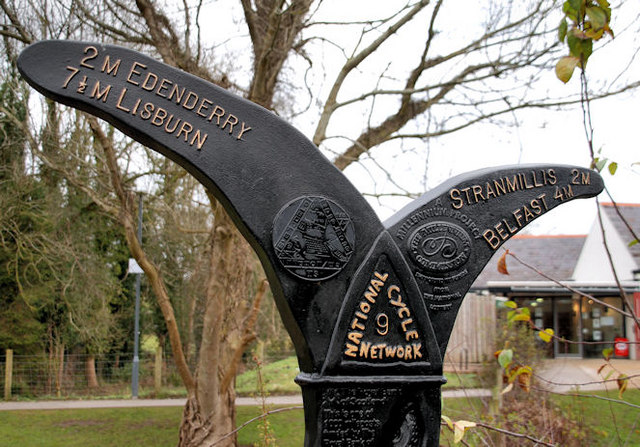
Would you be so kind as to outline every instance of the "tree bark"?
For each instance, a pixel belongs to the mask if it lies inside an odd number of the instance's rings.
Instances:
[[[85,368],[87,383],[88,388],[93,389],[99,387],[96,371],[95,360],[95,356],[89,355],[85,361]]]
[[[196,392],[188,396],[180,431],[180,447],[205,447],[212,444],[234,429],[235,419],[235,392],[233,381],[224,380],[235,372],[236,364],[240,360],[236,355],[237,350],[243,352],[253,338],[244,336],[247,330],[252,335],[255,322],[247,317],[249,288],[255,265],[252,261],[251,249],[235,227],[221,205],[211,198],[215,221],[210,240],[209,261],[209,272],[206,293],[206,302],[196,379]],[[224,447],[236,445],[236,438],[232,436],[217,444]]]

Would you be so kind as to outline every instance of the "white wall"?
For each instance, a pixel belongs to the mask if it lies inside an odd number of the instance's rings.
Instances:
[[[573,273],[573,281],[584,283],[591,282],[606,283],[610,284],[616,282],[603,244],[602,232],[596,219],[586,240]],[[633,258],[629,252],[627,245],[614,228],[606,213],[602,212],[602,218],[607,242],[614,261],[615,268],[620,280],[625,281],[632,280],[632,270],[637,268]]]

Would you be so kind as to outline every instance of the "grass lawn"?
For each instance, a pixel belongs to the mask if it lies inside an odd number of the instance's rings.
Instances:
[[[0,447],[24,446],[29,447],[112,447],[133,446],[176,447],[178,439],[178,429],[182,414],[182,407],[164,408],[104,409],[92,409],[49,411],[10,411],[0,412]],[[269,420],[280,447],[298,447],[303,444],[304,434],[304,422],[302,409],[269,415]],[[239,432],[239,444],[249,446],[259,441],[258,425],[256,421]],[[259,407],[238,407],[238,425],[261,414]]]
[[[593,433],[590,446],[608,446],[612,445],[619,446],[640,446],[640,409],[588,397],[592,395],[614,399],[619,399],[617,392],[598,391],[581,393],[586,397],[564,396],[555,396],[554,400],[577,421],[580,426],[592,428]],[[625,402],[640,406],[640,390],[634,389],[625,392],[623,396]]]
[[[103,409],[47,411],[14,411],[0,412],[0,447],[24,446],[29,447],[112,447],[133,446],[174,447],[177,443],[177,437],[182,408],[167,408]],[[587,445],[592,446],[618,445],[635,446],[640,445],[640,410],[595,399],[566,396],[558,396],[553,399],[563,410],[571,414],[580,426],[589,427],[592,435]],[[304,426],[302,409],[270,415],[269,420],[279,447],[298,447],[303,444]],[[486,412],[482,399],[459,399],[444,399],[443,413],[453,420],[479,420]],[[258,423],[254,422],[239,432],[239,443],[243,446],[250,446],[260,441]],[[261,410],[257,407],[238,407],[238,424],[259,415]],[[630,390],[624,396],[626,401],[640,405],[640,390]],[[482,445],[472,429],[465,438],[469,445]],[[441,445],[452,445],[452,435],[446,429],[441,438]],[[592,393],[605,396],[604,392]]]
[[[261,370],[262,375],[267,395],[272,395],[295,394],[300,393],[300,387],[293,381],[299,372],[296,356],[292,356],[285,359],[264,365]],[[252,369],[241,374],[236,378],[236,392],[241,396],[249,396],[258,394],[257,374],[256,369]],[[474,374],[464,374],[444,373],[448,381],[443,389],[473,388],[478,386],[477,376]]]
[[[0,412],[0,447],[20,446],[31,447],[90,447],[97,446],[110,447],[137,446],[176,447],[178,439],[178,428],[183,408],[138,408],[134,409],[105,409],[45,411],[10,411]]]
[[[269,395],[295,394],[300,393],[300,387],[293,381],[299,372],[297,360],[295,356],[284,359],[261,366],[261,372],[265,388]],[[236,379],[236,391],[238,395],[247,396],[258,394],[257,372],[255,368],[238,375]]]

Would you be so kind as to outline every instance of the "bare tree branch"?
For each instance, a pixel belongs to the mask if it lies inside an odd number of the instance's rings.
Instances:
[[[313,139],[314,144],[319,145],[326,137],[326,131],[337,102],[337,97],[349,73],[374,52],[403,26],[408,23],[412,19],[430,3],[430,0],[420,0],[411,10],[392,25],[372,43],[358,53],[349,58],[340,71],[325,102]]]

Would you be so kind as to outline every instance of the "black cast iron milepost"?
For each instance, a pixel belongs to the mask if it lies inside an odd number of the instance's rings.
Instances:
[[[438,446],[440,428],[442,361],[458,309],[471,284],[498,248],[528,223],[569,199],[597,196],[604,186],[597,172],[574,166],[538,165],[496,167],[459,175],[430,191],[382,223],[359,192],[302,134],[272,113],[203,80],[125,48],[88,42],[43,41],[24,49],[17,63],[21,73],[36,90],[55,100],[103,118],[129,136],[168,157],[184,167],[220,200],[242,233],[260,257],[283,320],[296,348],[301,372],[295,380],[302,386],[305,412],[305,446]]]

